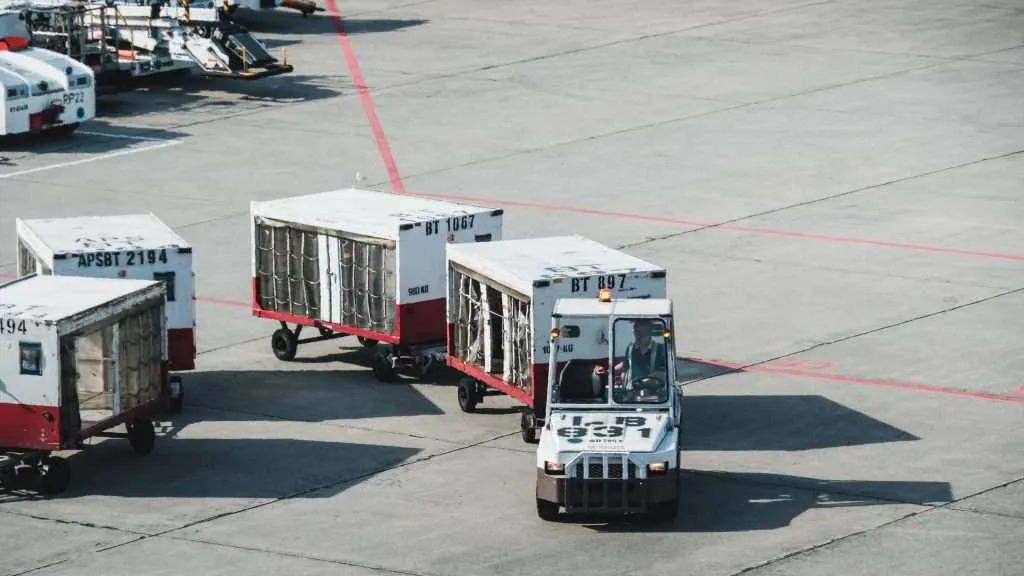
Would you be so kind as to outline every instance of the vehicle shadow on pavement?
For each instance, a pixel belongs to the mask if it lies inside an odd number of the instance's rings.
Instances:
[[[715,395],[703,394],[684,394],[682,402],[682,451],[689,451],[797,451],[920,440],[916,436],[820,395],[813,394],[799,395],[755,395],[739,394]],[[687,359],[680,359],[677,369],[680,379],[701,380],[728,374],[740,374],[743,370]]]
[[[0,491],[0,504],[29,500],[70,500],[87,496],[110,496],[123,498],[220,499],[270,499],[290,497],[328,498],[369,477],[414,458],[422,449],[418,447],[275,437],[282,432],[267,431],[265,426],[247,426],[243,420],[236,427],[244,438],[196,437],[207,431],[190,431],[191,437],[171,439],[159,436],[151,453],[142,457],[134,455],[127,441],[122,439],[107,439],[67,456],[72,469],[69,488],[57,496],[43,496],[34,491]],[[160,506],[177,506],[168,502]]]
[[[372,375],[372,368],[374,356],[373,350],[345,349],[327,354],[315,356],[301,356],[301,346],[300,352],[292,362],[306,364],[321,364],[336,363],[349,364],[358,367],[375,382],[380,386],[387,386],[397,384],[416,384],[445,387],[452,387],[453,395],[460,379],[466,377],[462,373],[444,364],[435,365],[426,375],[419,375],[415,369],[399,370],[397,381],[390,383],[378,382]],[[476,406],[474,413],[486,415],[512,414],[521,412],[522,408],[517,402],[515,406],[495,407],[487,406],[487,398],[504,396],[496,391],[490,390],[481,403]]]
[[[658,524],[640,516],[614,518],[582,517],[577,521],[596,531],[607,532],[726,532],[772,530],[789,526],[794,519],[811,510],[860,506],[877,506],[901,503],[924,505],[940,505],[953,499],[951,488],[947,482],[902,481],[828,480],[774,474],[685,471],[682,476],[679,516],[672,523]]]
[[[236,370],[200,371],[182,374],[186,392],[185,413],[195,407],[246,415],[254,419],[271,420],[282,419],[306,422],[335,422],[342,424],[369,418],[378,418],[441,415],[446,413],[415,388],[403,382],[379,383],[368,371],[323,369],[317,370]],[[175,418],[175,425],[184,424],[183,419]],[[215,413],[206,416],[217,419]]]
[[[686,384],[692,383],[697,381],[709,379],[728,374],[738,373],[742,373],[743,369],[730,367],[687,358],[677,358],[676,371],[676,375],[677,381]]]
[[[819,395],[689,395],[683,398],[682,451],[689,451],[799,451],[920,440],[916,436]]]
[[[335,34],[337,29],[330,14],[324,11],[304,18],[300,13],[289,10],[279,9],[271,11],[239,11],[233,16],[233,20],[244,27],[270,48],[272,42],[262,35],[297,35]],[[341,21],[346,35],[372,34],[396,32],[430,23],[427,19],[350,18],[342,16]]]
[[[176,76],[140,82],[125,90],[105,94],[97,99],[97,117],[113,118],[130,117],[135,121],[144,120],[146,114],[165,114],[186,112],[190,114],[201,114],[192,120],[203,120],[202,113],[219,116],[237,114],[266,108],[321,100],[356,91],[349,78],[341,75],[314,75],[293,73],[276,77],[247,81],[202,77],[197,74]]]

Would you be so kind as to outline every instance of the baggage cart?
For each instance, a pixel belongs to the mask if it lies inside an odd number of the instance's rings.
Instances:
[[[135,454],[147,455],[154,447],[155,433],[151,417],[168,398],[165,319],[165,284],[157,281],[38,275],[31,274],[0,285],[0,421],[0,485],[15,489],[33,488],[48,494],[63,492],[70,480],[69,462],[51,452],[81,449],[87,437],[127,437]],[[127,432],[118,434],[110,430],[124,424]]]
[[[42,219],[16,219],[19,276],[33,273],[92,277],[158,280],[166,283],[167,351],[170,372],[171,397],[166,408],[169,413],[179,413],[183,408],[184,388],[180,372],[194,370],[197,355],[195,289],[195,279],[191,246],[168,226],[152,214],[113,215]]]
[[[348,187],[347,189],[252,203],[252,315],[279,321],[280,327],[271,337],[272,351],[279,360],[292,361],[300,344],[353,335],[367,348],[375,348],[373,372],[380,381],[392,381],[400,369],[416,368],[421,375],[444,364],[445,338],[445,255],[447,246],[500,240],[503,210]],[[299,340],[302,327],[313,327],[319,335]]]
[[[548,339],[555,302],[560,298],[596,298],[601,289],[610,289],[616,298],[664,298],[666,294],[666,269],[583,237],[575,235],[498,241],[485,245],[453,245],[448,248],[447,365],[464,374],[458,385],[458,400],[462,411],[472,412],[487,395],[504,394],[522,402],[521,431],[525,442],[536,443],[536,429],[542,426],[546,405],[550,349]],[[558,370],[562,370],[569,359],[607,359],[607,327],[598,326],[595,330],[577,326],[575,332],[567,329],[560,339]]]

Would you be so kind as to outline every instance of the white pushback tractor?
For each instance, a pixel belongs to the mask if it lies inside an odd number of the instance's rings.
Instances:
[[[91,121],[96,114],[95,75],[90,67],[67,56],[49,50],[32,47],[20,11],[0,10],[0,136],[45,132],[60,135],[72,134],[83,122]]]
[[[662,298],[640,299],[614,299],[610,289],[601,289],[598,298],[561,298],[555,303],[549,339],[551,353],[550,364],[559,368],[548,372],[548,400],[537,452],[536,502],[538,515],[544,520],[553,520],[564,506],[566,513],[643,513],[664,521],[674,520],[678,510],[680,479],[681,388],[677,385],[672,300]],[[567,362],[558,356],[572,357]]]

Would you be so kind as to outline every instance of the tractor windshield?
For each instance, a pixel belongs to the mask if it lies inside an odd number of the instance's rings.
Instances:
[[[654,318],[632,319],[622,319],[614,320],[611,346],[614,358],[613,375],[613,401],[618,404],[653,404],[666,402],[669,396],[668,367],[670,362],[668,345],[665,339],[667,328],[663,320]]]

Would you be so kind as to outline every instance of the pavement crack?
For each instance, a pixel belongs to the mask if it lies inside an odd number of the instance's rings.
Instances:
[[[952,165],[857,188],[818,198],[799,202],[746,215],[722,221],[717,223],[704,225],[678,232],[648,237],[642,240],[622,245],[618,249],[631,248],[646,245],[664,240],[677,238],[688,234],[729,225],[739,222],[778,213],[796,208],[808,206],[880,188],[971,166],[994,160],[1009,158],[1017,155],[1024,154],[1024,148],[996,155],[968,161]]]
[[[998,299],[1006,296],[1024,292],[1024,286],[990,295],[983,298],[935,311],[923,314],[896,322],[827,341],[819,342],[805,348],[754,362],[737,366],[726,372],[697,378],[687,381],[688,385],[693,383],[712,379],[728,374],[740,372],[744,370],[801,354],[823,347],[841,343],[864,336],[874,334],[922,320],[935,317],[969,307]]]
[[[985,510],[971,507],[951,506],[948,509],[960,512],[978,514],[976,515],[990,516],[1009,519],[1024,521],[1024,515],[1000,512],[991,510]]]
[[[343,478],[293,492],[293,493],[236,510],[222,513],[192,522],[151,535],[150,537],[162,536],[177,532],[225,518],[238,515],[274,504],[290,500],[316,492],[363,480],[385,473],[413,466],[419,463],[436,459],[476,447],[482,444],[511,436],[519,432],[515,431],[502,434],[476,442],[463,445],[441,452],[383,467],[379,469]]]
[[[783,488],[800,491],[870,500],[882,503],[901,505],[910,505],[931,508],[939,507],[945,505],[944,503],[928,503],[889,497],[868,493],[862,493],[854,491],[833,489],[796,483],[778,482],[767,480],[756,480],[738,477],[734,473],[720,470],[703,470],[682,468],[683,472],[694,475],[709,476],[739,484],[777,488]]]
[[[406,576],[437,576],[430,573],[387,568],[383,566],[345,560],[340,560],[307,555],[271,549],[218,542],[182,536],[170,535],[166,538],[187,542],[191,542],[245,551],[265,553],[283,557],[307,560],[357,568],[389,574],[396,574]]]
[[[318,424],[335,428],[362,431],[388,435],[422,439],[454,445],[459,445],[458,442],[425,435],[397,432],[368,427],[325,421],[312,418],[308,419],[281,416],[273,414],[224,408],[197,403],[187,402],[188,406],[222,413],[271,419],[276,421]]]
[[[947,503],[933,506],[904,515],[873,527],[857,531],[788,553],[778,557],[750,566],[732,574],[731,576],[738,576],[751,573],[788,559],[812,553],[838,543],[881,529],[889,527],[910,519],[939,510],[947,509],[956,510],[955,505],[960,502],[1011,485],[1024,479],[1021,477],[954,499]]]
[[[87,522],[56,518],[35,514],[31,514],[9,509],[3,507],[4,503],[0,503],[0,513],[15,516],[66,525],[95,529],[113,531],[125,534],[129,534],[137,536],[147,536],[147,533],[117,527]]]
[[[222,345],[215,347],[198,351],[196,355],[198,356],[228,349],[238,346],[250,343],[267,338],[266,334],[255,337],[246,339],[227,344]]]
[[[722,108],[665,119],[620,129],[528,149],[523,149],[491,157],[474,160],[440,168],[427,170],[416,173],[403,175],[403,181],[507,159],[548,151],[556,148],[576,145],[609,137],[626,134],[688,121],[712,115],[740,110],[834,89],[847,87],[861,83],[884,79],[948,64],[954,62],[966,60],[977,55],[940,60],[856,79],[822,86],[754,101],[740,103]],[[595,49],[654,37],[680,33],[688,30],[678,30],[648,36],[612,42],[588,48]],[[484,68],[488,70],[544,58],[536,57],[532,59],[503,64],[490,65]],[[402,87],[408,84],[397,84],[381,88],[377,93]],[[483,68],[440,76],[443,78],[484,70]],[[562,53],[549,55],[546,58],[588,50],[581,48]],[[385,180],[372,184],[376,186],[387,185],[389,181]],[[419,79],[411,83],[427,82],[429,79]]]

